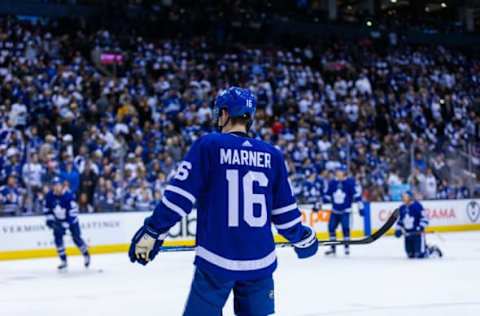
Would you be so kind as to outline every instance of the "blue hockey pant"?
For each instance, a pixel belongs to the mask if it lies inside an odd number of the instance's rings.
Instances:
[[[234,295],[234,306],[235,314],[241,316],[266,316],[274,313],[274,294],[273,277],[268,277],[263,279],[253,280],[227,280],[203,271],[196,267],[193,281],[191,286],[191,290],[188,298],[183,316],[222,316],[222,310],[229,295],[232,290]]]
[[[343,237],[346,241],[350,239],[350,213],[345,212],[340,214],[335,213],[331,212],[328,224],[328,230],[329,232],[330,240],[336,240],[336,235],[335,231],[340,223],[342,227]],[[348,248],[348,244],[344,247]],[[332,246],[333,250],[336,246]]]
[[[428,257],[428,253],[425,238],[425,234],[423,233],[415,233],[411,234],[407,234],[405,237],[405,250],[407,254],[408,258],[424,258]]]
[[[63,238],[66,232],[66,229],[60,225],[58,225],[53,229],[54,236],[54,240],[57,251],[59,256],[62,260],[66,260],[66,256],[64,243]],[[81,237],[81,233],[79,223],[71,223],[68,229],[70,230],[73,241],[82,253],[84,255],[88,254],[87,246]]]

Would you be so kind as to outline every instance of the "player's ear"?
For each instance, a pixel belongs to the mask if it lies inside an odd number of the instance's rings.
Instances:
[[[224,122],[227,122],[229,115],[228,116],[228,111],[224,108],[222,108],[220,114],[221,119],[222,117],[223,124],[227,124]]]
[[[229,117],[228,116],[228,112],[227,109],[223,108],[221,110],[221,116],[225,118]]]

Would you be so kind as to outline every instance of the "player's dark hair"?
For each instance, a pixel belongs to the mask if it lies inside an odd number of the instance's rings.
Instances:
[[[233,125],[234,124],[240,124],[244,125],[247,124],[250,119],[250,115],[248,113],[241,116],[232,117],[230,118]]]
[[[246,128],[247,132],[250,128],[252,123],[252,120],[249,113],[242,114],[244,115],[234,117],[230,117],[230,119],[233,125],[240,124],[246,126]]]

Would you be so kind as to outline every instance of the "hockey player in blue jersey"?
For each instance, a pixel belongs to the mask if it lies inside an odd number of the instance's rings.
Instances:
[[[438,247],[434,246],[427,246],[425,239],[425,230],[429,222],[422,204],[414,199],[413,193],[411,191],[407,191],[402,194],[403,205],[400,208],[400,215],[395,228],[395,236],[398,238],[405,234],[405,248],[408,258],[417,258],[442,257],[442,253]]]
[[[282,153],[272,146],[247,136],[247,132],[252,121],[256,106],[256,100],[250,91],[232,86],[215,99],[215,115],[219,133],[208,134],[195,141],[179,166],[175,175],[166,187],[161,201],[134,236],[129,251],[130,261],[146,264],[155,258],[170,228],[191,210],[196,202],[197,209],[196,257],[194,263],[196,267],[191,289],[183,316],[220,316],[230,292],[234,292],[234,307],[236,315],[268,315],[274,313],[274,295],[272,275],[277,265],[272,228],[272,222],[279,233],[292,243],[299,259],[314,256],[318,248],[318,241],[311,229],[301,224],[301,216],[290,188],[286,166]]]
[[[23,201],[24,190],[21,189],[17,184],[17,173],[13,173],[8,176],[6,185],[0,187],[0,213],[2,213],[11,215],[15,215],[20,213],[22,209]]]
[[[81,237],[81,233],[78,218],[78,208],[76,203],[73,198],[72,194],[68,192],[64,192],[62,182],[60,178],[55,178],[53,182],[53,189],[46,194],[44,201],[44,206],[43,211],[46,216],[46,226],[53,230],[54,240],[61,263],[58,267],[61,271],[67,267],[67,260],[63,238],[67,229],[70,231],[73,241],[84,256],[84,263],[85,267],[88,267],[90,263],[90,256],[86,244]]]
[[[322,195],[324,190],[323,185],[323,179],[319,178],[318,175],[312,172],[308,176],[306,180],[304,181],[302,190],[303,196],[304,201],[310,203],[314,204],[314,205],[320,201],[321,201]]]
[[[352,210],[353,203],[358,203],[359,210],[363,210],[363,206],[361,202],[361,192],[359,191],[354,179],[346,177],[346,166],[341,165],[336,168],[336,179],[330,180],[323,196],[323,202],[332,204],[331,212],[328,224],[328,229],[330,237],[330,240],[336,240],[336,229],[340,223],[342,227],[343,237],[346,241],[350,239],[350,217]],[[325,255],[336,255],[336,249],[334,245],[329,250],[325,252]],[[345,254],[350,255],[349,245],[345,245]]]

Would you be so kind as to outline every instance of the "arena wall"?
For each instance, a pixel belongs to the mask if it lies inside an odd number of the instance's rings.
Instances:
[[[41,216],[31,216],[27,217],[16,217],[0,218],[0,260],[22,259],[57,256],[53,241],[53,233],[45,226],[45,218]],[[92,253],[101,253],[124,252],[128,250],[130,239],[143,222],[149,212],[120,212],[114,213],[80,214],[80,220],[82,234]],[[439,232],[471,230],[480,230],[480,200],[444,200],[440,201],[427,201],[423,202],[430,220],[430,226],[427,230]],[[399,202],[386,202],[384,203],[366,203],[367,214],[363,218],[355,210],[352,217],[352,237],[359,237],[370,234],[370,228],[374,231],[383,224],[395,207],[400,206]],[[173,250],[191,249],[195,243],[194,239],[196,230],[196,212],[194,211],[170,230],[169,235],[164,244],[166,249]],[[312,212],[312,205],[300,205],[303,223],[312,227],[316,232],[319,239],[328,239],[327,225],[330,214],[328,209]],[[72,255],[80,254],[67,234],[65,241],[67,248],[67,254]],[[274,239],[278,242],[286,241],[280,236],[276,235]],[[341,238],[341,234],[337,233],[337,237]]]
[[[429,219],[429,226],[426,231],[435,232],[450,232],[457,231],[480,230],[480,199],[466,199],[462,200],[443,200],[421,201]],[[370,213],[372,230],[374,231],[384,224],[387,219],[396,207],[400,206],[402,202],[381,202],[377,203],[370,203]],[[389,233],[394,233],[392,229]]]

